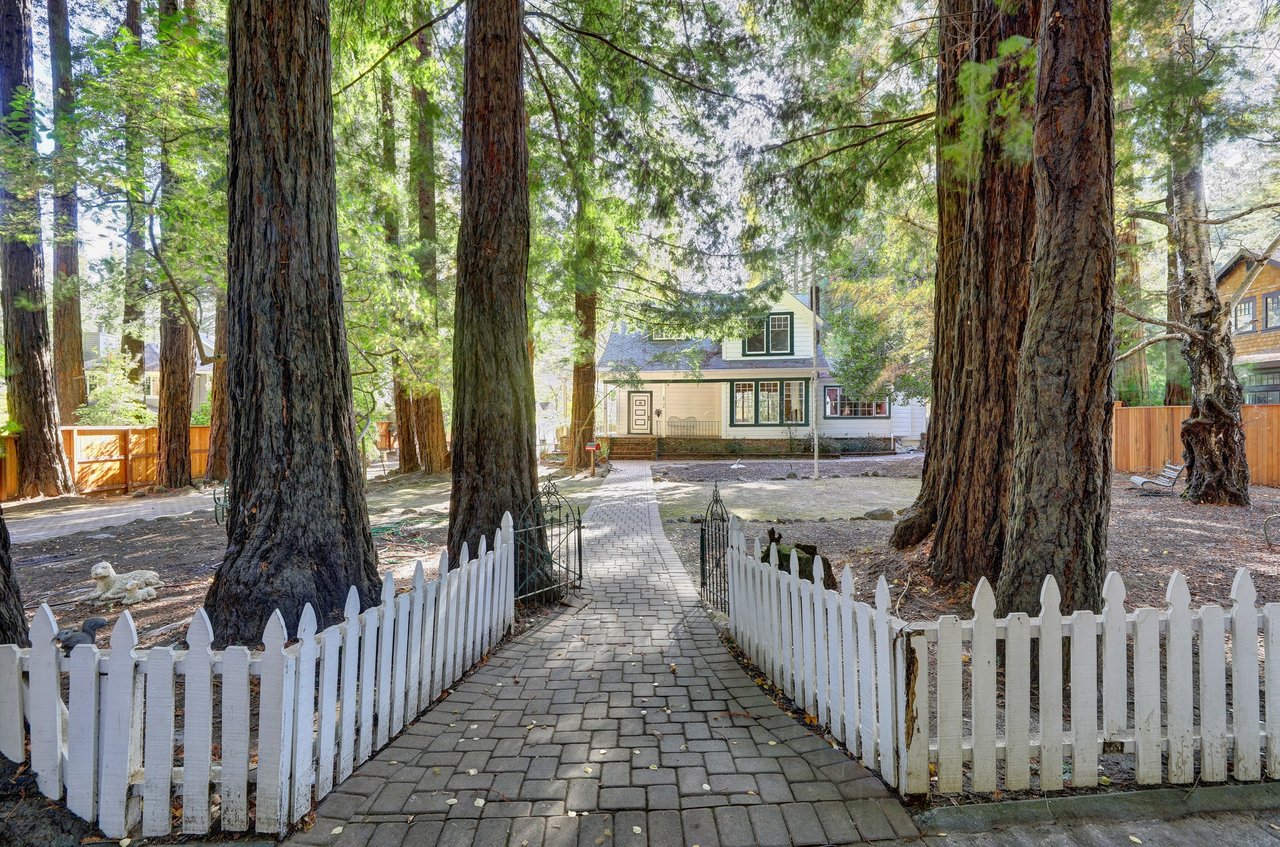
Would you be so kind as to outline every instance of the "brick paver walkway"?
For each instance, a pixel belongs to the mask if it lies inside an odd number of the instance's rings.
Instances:
[[[847,844],[916,836],[911,820],[876,777],[780,712],[749,679],[719,641],[690,581],[662,530],[647,463],[617,463],[585,515],[586,607],[564,612],[504,649],[322,802],[315,825],[292,839],[295,844],[371,847],[402,845],[636,845],[722,847]]]

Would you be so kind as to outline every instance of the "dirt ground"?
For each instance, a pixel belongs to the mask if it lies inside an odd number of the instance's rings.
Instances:
[[[49,603],[61,627],[77,627],[85,618],[102,615],[113,624],[123,607],[118,604],[104,605],[86,599],[93,586],[87,574],[94,563],[108,560],[119,573],[139,569],[155,570],[164,582],[155,601],[130,606],[142,646],[173,644],[183,641],[190,616],[201,603],[226,546],[225,528],[215,523],[212,511],[178,516],[168,516],[15,545],[13,559],[28,616],[43,603]],[[448,477],[411,474],[371,482],[367,492],[380,573],[392,572],[399,591],[411,586],[415,562],[421,557],[427,579],[435,578],[447,535]],[[573,501],[584,504],[601,478],[560,480],[557,485]],[[22,504],[22,513],[39,513],[40,503]],[[62,508],[62,501],[45,501],[44,509]],[[104,647],[110,632],[98,636]],[[107,501],[91,498],[95,506]]]
[[[1187,578],[1195,604],[1215,602],[1226,606],[1237,567],[1249,567],[1261,603],[1280,601],[1280,548],[1268,551],[1261,528],[1265,516],[1280,513],[1280,489],[1255,486],[1251,491],[1253,506],[1246,509],[1192,505],[1177,497],[1141,496],[1130,488],[1127,475],[1114,475],[1108,554],[1109,565],[1124,577],[1129,608],[1144,606],[1163,607],[1168,578],[1176,568]],[[949,612],[967,616],[974,586],[966,584],[950,590],[940,589],[927,574],[927,546],[900,553],[889,547],[892,521],[847,519],[850,513],[860,514],[865,507],[856,494],[867,484],[892,486],[893,480],[843,480],[851,488],[849,501],[828,491],[823,514],[777,524],[772,520],[746,521],[747,538],[764,537],[770,526],[782,533],[784,543],[803,542],[816,544],[822,556],[837,566],[854,568],[855,592],[860,599],[871,599],[879,575],[888,577],[898,616],[908,620],[928,620]],[[684,496],[674,496],[675,488],[659,484],[659,497],[666,488],[668,501],[662,501],[665,530],[689,570],[697,579],[700,528],[680,512],[672,513],[668,504],[683,505]],[[778,468],[749,465],[733,472],[735,477],[748,475],[748,481],[771,479]],[[724,468],[681,468],[682,478],[710,477]],[[780,497],[774,508],[780,517],[800,511],[789,498]],[[920,458],[899,460],[894,472],[920,471]],[[734,512],[733,498],[725,493],[725,505]]]

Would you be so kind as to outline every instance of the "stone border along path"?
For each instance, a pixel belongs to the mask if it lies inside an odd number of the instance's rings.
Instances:
[[[412,845],[556,846],[736,847],[845,844],[918,837],[912,821],[878,778],[780,711],[749,678],[720,642],[693,585],[662,530],[648,462],[617,462],[584,516],[586,607],[564,611],[502,650],[321,802],[313,827],[290,838],[290,844],[353,847]]]

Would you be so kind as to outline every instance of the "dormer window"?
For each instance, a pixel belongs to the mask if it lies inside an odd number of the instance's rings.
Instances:
[[[756,331],[746,337],[743,343],[743,355],[793,355],[794,348],[793,313],[774,313],[755,322]]]

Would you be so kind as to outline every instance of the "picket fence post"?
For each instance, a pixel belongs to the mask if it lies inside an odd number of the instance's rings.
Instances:
[[[167,835],[171,830],[171,807],[175,701],[174,696],[174,653],[171,647],[154,647],[148,651],[145,677],[148,718],[145,725],[144,744],[144,767],[142,835],[147,836]]]
[[[221,756],[223,781],[221,789],[222,801],[221,821],[223,829],[236,832],[247,830],[249,826],[248,809],[248,789],[250,734],[250,714],[249,681],[250,652],[245,646],[232,646],[223,651],[222,670],[222,730]]]
[[[972,598],[973,622],[970,668],[971,672],[973,745],[971,787],[974,792],[988,793],[996,789],[996,638],[995,615],[996,603],[994,593],[986,577],[981,577]]]
[[[1258,614],[1256,606],[1256,591],[1247,568],[1237,568],[1232,587],[1232,723],[1234,741],[1233,778],[1242,781],[1254,781],[1261,778],[1258,643]]]
[[[378,630],[376,696],[376,732],[374,749],[381,749],[389,741],[392,692],[392,670],[396,617],[394,583],[392,576],[389,572],[384,575],[378,610]]]
[[[313,607],[307,602],[300,617],[297,634],[296,678],[293,722],[291,815],[290,822],[299,820],[310,811],[312,787],[315,771],[315,678],[318,647],[316,638],[317,620]]]
[[[851,568],[845,567],[841,573],[839,601],[841,619],[843,667],[842,715],[843,739],[850,752],[856,756],[860,748],[859,721],[859,666],[853,601],[854,581]]]
[[[353,773],[356,757],[356,724],[360,698],[358,692],[361,645],[360,602],[357,590],[353,584],[349,590],[344,609],[344,619],[342,627],[341,687],[339,705],[339,752],[337,766],[337,782],[341,783]]]
[[[259,714],[259,748],[256,793],[256,832],[284,835],[288,828],[288,813],[290,794],[290,756],[293,734],[293,700],[296,664],[286,650],[287,633],[282,615],[277,608],[268,621],[263,636]]]
[[[38,787],[43,795],[54,800],[62,798],[61,748],[63,744],[62,725],[60,716],[61,686],[58,668],[58,648],[54,641],[58,629],[56,621],[47,604],[42,603],[34,614],[29,636],[32,645],[29,654],[29,708],[27,714],[31,727],[31,765],[36,774]]]
[[[133,649],[137,643],[137,633],[130,613],[126,610],[118,618],[111,635],[106,686],[100,711],[100,726],[99,827],[107,838],[120,839],[127,836],[130,822],[129,793],[130,764],[133,753],[133,718],[135,706],[135,660]]]
[[[188,626],[186,639],[188,647],[183,663],[184,693],[183,738],[183,772],[182,787],[183,803],[182,832],[190,834],[203,834],[210,830],[209,790],[212,762],[212,625],[203,607],[197,609]]]
[[[15,644],[0,644],[0,754],[12,761],[19,762],[25,760],[26,732],[22,692],[23,686],[21,664],[21,650]]]
[[[1042,790],[1061,790],[1063,783],[1063,635],[1060,591],[1053,575],[1047,575],[1043,583],[1040,595],[1039,680],[1040,750],[1040,783]]]
[[[1188,784],[1194,779],[1194,697],[1192,673],[1193,661],[1193,623],[1190,608],[1191,597],[1188,585],[1180,571],[1174,570],[1166,591],[1167,619],[1165,684],[1166,688],[1168,750],[1168,780],[1174,784]]]
[[[87,821],[94,821],[97,812],[100,678],[99,668],[100,652],[94,644],[81,644],[74,648],[71,656],[68,731],[68,760],[66,770],[67,804],[70,811]],[[20,752],[13,757],[3,753],[13,761],[20,761],[24,754]],[[0,691],[0,711],[4,708],[3,691]],[[6,654],[0,651],[0,664],[6,660]],[[18,721],[23,721],[20,707],[16,714]],[[0,689],[7,683],[0,678]]]

